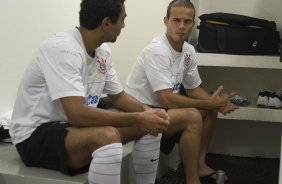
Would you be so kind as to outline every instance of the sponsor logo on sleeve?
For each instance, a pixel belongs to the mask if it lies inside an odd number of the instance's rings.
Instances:
[[[99,100],[100,97],[97,95],[88,95],[85,99],[85,104],[88,106],[93,106],[97,107]]]
[[[174,93],[179,93],[181,85],[181,83],[177,82],[179,83],[177,83],[173,86],[172,91]]]

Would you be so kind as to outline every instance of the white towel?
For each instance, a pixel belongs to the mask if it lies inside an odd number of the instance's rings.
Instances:
[[[9,111],[7,112],[0,117],[0,128],[2,125],[4,129],[9,129],[12,115],[12,111]]]

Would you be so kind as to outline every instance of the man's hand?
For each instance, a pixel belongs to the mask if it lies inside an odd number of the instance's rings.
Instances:
[[[218,112],[223,113],[221,114],[225,115],[234,111],[237,109],[239,109],[239,107],[229,101],[228,101],[226,106],[223,107],[218,109]]]
[[[149,134],[156,136],[159,133],[161,133],[167,129],[170,125],[169,117],[165,110],[161,109],[150,109],[139,114],[141,115],[140,128],[142,129]]]
[[[223,86],[219,86],[217,90],[210,96],[210,100],[211,108],[214,109],[219,109],[224,107],[227,106],[228,103],[230,98],[234,96],[235,94],[234,92],[230,93],[228,93],[221,95],[221,93],[223,90]]]

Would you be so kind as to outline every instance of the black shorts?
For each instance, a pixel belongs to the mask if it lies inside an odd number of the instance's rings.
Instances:
[[[162,135],[160,147],[161,152],[165,153],[166,154],[172,153],[171,152],[173,149],[175,144],[178,143],[179,143],[180,138],[181,134],[179,133],[169,138],[166,138],[163,136]]]
[[[114,108],[114,107],[113,103],[112,103],[110,98],[108,97],[102,97],[99,101],[98,106],[97,104],[97,108],[105,109],[109,109]]]
[[[58,170],[65,174],[72,175],[80,173],[85,171],[85,168],[77,170],[69,170],[67,164],[67,159],[65,145],[64,141],[66,136],[68,132],[67,127],[70,125],[67,123],[61,124],[58,122],[51,122],[49,123],[45,123],[41,125],[32,133],[30,137],[22,142],[17,144],[16,147],[19,154],[26,166],[40,167],[54,170]]]

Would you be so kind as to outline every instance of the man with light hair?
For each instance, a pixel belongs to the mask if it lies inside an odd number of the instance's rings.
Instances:
[[[229,98],[235,94],[232,93],[221,95],[224,86],[219,86],[211,96],[201,85],[201,79],[198,71],[196,59],[196,53],[193,46],[187,43],[188,38],[195,23],[195,9],[192,3],[187,0],[173,0],[169,5],[167,9],[167,14],[164,18],[164,23],[166,26],[166,33],[160,36],[155,38],[143,49],[127,79],[125,91],[143,103],[154,107],[167,109],[171,124],[167,130],[163,132],[163,136],[161,146],[161,150],[168,154],[172,149],[175,142],[179,142],[179,147],[180,153],[183,163],[187,184],[200,184],[199,176],[215,179],[214,170],[207,165],[206,160],[207,148],[211,139],[217,117],[218,112],[225,114],[233,111],[238,107],[229,102]],[[187,96],[183,96],[179,94],[181,85],[183,85]]]

